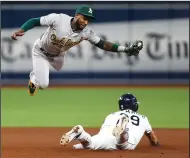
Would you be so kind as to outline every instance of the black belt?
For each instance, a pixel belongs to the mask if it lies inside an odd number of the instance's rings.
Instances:
[[[55,55],[44,52],[46,51],[42,48],[39,49],[45,54],[43,55],[46,55],[48,57],[55,57],[59,55]]]

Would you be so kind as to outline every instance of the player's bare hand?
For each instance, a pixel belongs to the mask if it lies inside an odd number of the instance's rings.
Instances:
[[[142,51],[143,46],[143,42],[139,40],[136,41],[130,46],[125,49],[125,52],[130,56],[135,55],[133,56],[137,56],[139,53],[141,49]]]
[[[11,37],[13,40],[17,40],[17,36],[23,36],[24,34],[23,30],[20,30],[14,33],[13,34]]]

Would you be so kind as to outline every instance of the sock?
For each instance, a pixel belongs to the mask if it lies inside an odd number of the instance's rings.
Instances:
[[[36,88],[40,86],[36,83],[36,82],[34,73],[32,72],[30,72],[30,80]]]
[[[91,135],[88,133],[84,131],[83,131],[79,137],[76,139],[79,140],[83,147],[86,148],[86,147],[90,146],[92,141],[91,140]]]

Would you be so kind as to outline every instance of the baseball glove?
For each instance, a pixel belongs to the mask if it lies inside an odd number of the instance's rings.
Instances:
[[[131,55],[137,56],[139,53],[141,49],[142,51],[143,46],[143,42],[139,40],[135,41],[131,46],[127,47],[126,46],[125,53],[126,53],[130,56],[133,56]]]

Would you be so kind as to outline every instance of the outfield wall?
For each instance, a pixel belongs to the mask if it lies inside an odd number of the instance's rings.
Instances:
[[[135,57],[129,57],[124,54],[119,54],[103,51],[91,45],[87,42],[82,42],[82,44],[71,49],[67,54],[65,58],[65,64],[63,68],[60,72],[56,72],[54,69],[50,68],[50,84],[64,85],[65,84],[188,84],[189,73],[189,11],[188,5],[184,4],[149,4],[144,5],[140,4],[126,4],[119,4],[90,4],[94,10],[97,20],[88,26],[101,37],[122,45],[129,44],[138,38],[144,41],[144,47],[139,56]],[[35,28],[27,32],[24,37],[15,42],[10,39],[11,34],[21,26],[29,18],[42,16],[53,12],[73,15],[78,5],[68,4],[57,4],[55,3],[50,5],[46,4],[30,5],[18,3],[20,4],[2,4],[1,42],[2,46],[1,51],[1,73],[2,83],[7,85],[12,84],[26,84],[28,81],[28,75],[32,68],[31,51],[34,40],[40,36],[46,28]]]

